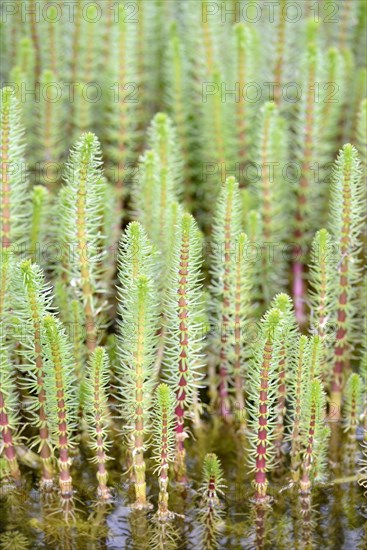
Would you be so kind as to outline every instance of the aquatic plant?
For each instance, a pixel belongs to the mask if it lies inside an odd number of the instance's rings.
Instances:
[[[27,233],[28,211],[27,195],[28,185],[26,167],[24,156],[25,145],[24,138],[24,130],[21,124],[21,118],[20,105],[11,88],[2,88],[1,93],[1,107],[0,118],[1,162],[1,221],[0,232],[2,249],[11,247],[14,252],[20,252],[20,246],[24,244]]]
[[[297,325],[292,300],[288,295],[282,293],[274,297],[272,302],[272,306],[280,311],[284,317],[284,324],[280,341],[280,346],[278,360],[278,367],[277,378],[278,380],[276,413],[277,417],[275,431],[275,445],[277,462],[280,462],[283,455],[281,450],[283,444],[285,424],[285,418],[287,411],[287,402],[289,402],[289,394],[290,378],[293,373],[293,359],[297,333]]]
[[[125,424],[135,477],[135,492],[136,496],[135,507],[139,509],[149,506],[146,496],[145,466],[144,453],[147,448],[146,434],[149,426],[152,395],[155,380],[154,373],[155,354],[157,343],[157,295],[155,290],[153,274],[151,268],[151,261],[148,256],[151,248],[143,229],[137,222],[133,222],[128,227],[124,238],[121,244],[119,260],[119,294],[120,306],[118,354],[119,359],[118,372],[121,377],[119,390],[120,396],[123,401],[121,411]]]
[[[147,430],[148,415],[150,406],[152,388],[154,381],[153,372],[154,362],[156,321],[156,303],[152,286],[152,282],[146,275],[139,275],[130,290],[129,295],[124,305],[124,314],[120,325],[121,335],[121,344],[119,348],[121,359],[121,366],[123,377],[122,382],[122,394],[125,398],[123,409],[123,414],[127,422],[127,429],[133,436],[131,449],[135,474],[136,506],[140,508],[146,506],[146,490],[144,452],[146,445],[144,441],[144,435]]]
[[[107,485],[108,474],[106,468],[106,463],[109,458],[107,454],[111,444],[108,439],[108,432],[107,434],[109,419],[108,402],[109,380],[109,360],[106,351],[101,347],[98,346],[91,357],[83,392],[83,401],[85,405],[85,417],[90,437],[90,447],[94,454],[91,460],[97,464],[98,495],[102,499],[109,500],[111,495]]]
[[[300,489],[300,499],[302,519],[302,536],[305,546],[310,545],[312,541],[312,524],[311,488],[315,474],[315,466],[320,465],[319,457],[324,455],[323,449],[327,448],[329,431],[324,429],[324,422],[326,402],[326,396],[319,379],[313,379],[310,384],[305,397],[303,411],[301,417],[300,433],[303,440],[302,463],[302,472],[299,485]]]
[[[4,454],[9,472],[11,476],[16,482],[20,481],[21,476],[15,450],[15,442],[19,428],[19,415],[17,409],[17,399],[15,382],[9,353],[5,341],[5,336],[4,327],[1,323],[0,328],[0,361],[1,376],[0,383],[0,421],[1,432],[4,448]]]
[[[333,238],[338,246],[338,262],[336,286],[336,331],[333,361],[333,370],[330,400],[335,404],[337,419],[341,417],[342,394],[345,383],[346,372],[350,365],[351,355],[355,343],[359,341],[358,333],[354,330],[358,308],[358,297],[355,290],[362,277],[358,257],[361,245],[361,233],[365,214],[363,210],[363,185],[361,175],[360,162],[356,148],[348,144],[343,147],[336,161],[331,200],[331,212],[330,227]]]
[[[298,111],[295,128],[296,132],[297,146],[295,150],[296,158],[300,167],[296,190],[296,202],[294,226],[294,234],[295,244],[293,267],[293,294],[297,318],[301,324],[305,322],[305,284],[304,265],[310,238],[310,228],[314,227],[314,221],[316,214],[313,207],[320,204],[320,186],[311,169],[318,160],[318,144],[319,128],[321,124],[321,102],[316,101],[312,87],[314,82],[322,81],[323,60],[321,52],[314,40],[314,30],[310,24],[310,42],[307,46],[302,63],[303,81],[306,92],[302,97]]]
[[[24,387],[29,391],[32,397],[30,408],[33,417],[32,424],[39,429],[39,436],[33,444],[38,446],[38,451],[42,461],[42,485],[46,490],[52,486],[53,471],[51,462],[52,456],[52,449],[49,442],[50,438],[48,422],[45,383],[45,369],[42,351],[42,326],[45,315],[50,312],[52,305],[51,287],[46,283],[44,274],[37,264],[32,264],[30,260],[25,260],[19,264],[19,286],[16,290],[17,302],[17,308],[22,334],[21,342],[24,349],[23,354],[27,363],[22,367],[25,377]]]
[[[352,373],[349,377],[346,384],[345,391],[344,416],[344,430],[347,432],[348,436],[346,447],[346,457],[348,473],[352,473],[354,470],[356,458],[357,442],[356,435],[360,414],[362,407],[362,384],[363,382],[361,377],[356,373]]]
[[[89,355],[96,349],[98,338],[98,307],[100,303],[98,296],[102,291],[98,270],[98,244],[101,206],[100,202],[102,198],[101,191],[101,154],[99,142],[95,135],[91,133],[86,133],[80,138],[71,152],[66,168],[65,178],[66,184],[62,191],[63,208],[60,223],[59,242],[60,246],[65,247],[69,262],[67,268],[66,276],[70,280],[77,281],[73,293],[83,306],[83,311],[86,345]]]
[[[291,449],[290,453],[291,459],[291,471],[293,480],[298,481],[300,473],[301,457],[300,459],[301,445],[301,437],[300,430],[302,407],[304,400],[304,396],[310,380],[310,364],[309,360],[310,350],[310,342],[306,335],[301,335],[298,339],[294,370],[290,391],[292,398],[293,410],[291,418],[292,419],[291,442]]]
[[[42,264],[42,250],[40,244],[46,240],[48,234],[47,230],[48,214],[50,206],[50,195],[46,187],[41,185],[35,185],[32,190],[32,208],[30,228],[30,249],[31,259],[36,263]]]
[[[202,499],[199,505],[199,509],[201,528],[201,543],[203,548],[208,549],[214,549],[219,547],[218,537],[221,526],[221,520],[222,512],[221,508],[220,495],[223,494],[224,484],[222,469],[218,457],[213,453],[208,453],[204,458],[202,478],[202,484],[200,488]]]
[[[254,473],[255,500],[260,503],[267,500],[267,489],[268,483],[266,473],[274,464],[274,444],[275,406],[277,390],[277,373],[279,361],[279,355],[281,344],[281,332],[283,328],[283,315],[279,309],[272,308],[261,320],[259,346],[254,352],[254,356],[249,364],[248,378],[250,382],[248,390],[249,394],[247,404],[250,419],[249,424],[249,440],[251,445],[248,459],[250,463],[251,469]]]
[[[233,335],[231,331],[231,324],[234,307],[233,277],[234,269],[234,247],[241,230],[241,206],[238,185],[234,177],[229,177],[222,188],[218,199],[212,233],[213,245],[211,263],[211,293],[213,297],[212,310],[212,322],[214,327],[212,348],[215,352],[219,373],[218,398],[218,405],[221,417],[228,419],[231,412],[231,406],[229,394],[230,383],[232,374],[231,369],[230,357],[233,346]]]
[[[366,547],[364,496],[367,490],[366,303],[365,245],[366,201],[366,71],[365,60],[367,8],[364,0],[325,2],[164,1],[42,2],[16,0],[4,3],[0,24],[0,241],[0,486],[2,547],[90,548],[97,546],[139,548],[257,548]]]
[[[201,279],[201,256],[199,232],[194,218],[190,215],[185,213],[178,222],[176,229],[167,292],[165,299],[164,312],[166,323],[166,334],[164,364],[164,373],[168,383],[175,393],[176,397],[175,418],[176,442],[175,470],[177,479],[182,482],[186,481],[185,446],[185,440],[188,436],[185,426],[185,417],[203,378],[203,374],[200,361],[203,347],[203,332],[199,323],[200,316],[203,308],[203,301]]]
[[[175,408],[176,398],[174,393],[167,384],[161,383],[158,387],[155,395],[152,410],[153,442],[153,457],[156,464],[156,471],[158,472],[159,482],[158,513],[157,513],[159,520],[165,522],[174,515],[168,510],[168,471],[170,463],[174,460],[175,450],[175,432],[174,428],[175,422]]]
[[[329,366],[329,357],[332,340],[329,327],[333,323],[334,310],[333,305],[335,301],[335,289],[333,268],[335,262],[334,249],[329,232],[325,229],[321,229],[315,236],[312,245],[311,256],[311,260],[309,268],[309,299],[311,323],[311,329],[313,333],[319,335],[322,343],[322,367],[323,375],[327,381],[330,377]]]
[[[232,300],[233,307],[232,320],[234,336],[233,363],[233,374],[235,393],[236,413],[241,423],[244,424],[246,419],[245,410],[245,382],[247,370],[246,366],[248,359],[248,353],[245,343],[252,309],[251,305],[252,287],[251,267],[249,261],[249,239],[245,233],[241,233],[236,242],[235,254],[236,256],[233,278],[232,289],[234,296]]]
[[[58,453],[59,479],[60,495],[66,502],[73,498],[73,485],[70,471],[71,461],[70,454],[75,444],[75,432],[77,424],[77,398],[75,384],[75,377],[70,346],[64,329],[60,321],[53,315],[48,314],[44,317],[43,322],[45,385],[47,419],[51,440]]]
[[[255,143],[250,159],[255,163],[256,176],[252,178],[254,190],[257,200],[257,207],[260,214],[261,232],[259,236],[260,244],[262,248],[260,261],[261,265],[259,272],[262,299],[268,303],[275,293],[280,291],[285,280],[286,266],[284,260],[277,249],[276,244],[284,240],[284,215],[291,205],[286,193],[286,182],[284,176],[284,168],[288,138],[286,129],[285,122],[280,116],[275,104],[271,102],[266,102],[261,109]]]

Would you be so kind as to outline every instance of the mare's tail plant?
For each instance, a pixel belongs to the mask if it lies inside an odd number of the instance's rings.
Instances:
[[[43,250],[41,244],[46,241],[47,233],[48,214],[50,207],[50,194],[45,186],[41,185],[35,185],[32,190],[31,196],[32,206],[30,229],[30,252],[32,261],[43,266],[44,263],[43,258]]]
[[[1,283],[0,290],[0,319],[4,324],[5,327],[7,322],[8,322],[11,315],[11,298],[10,294],[11,284],[11,275],[14,265],[13,258],[11,252],[8,248],[4,248],[0,247],[0,279]]]
[[[42,160],[37,165],[37,170],[41,177],[39,183],[43,184],[50,189],[57,189],[60,178],[60,174],[58,169],[63,145],[61,138],[62,112],[62,99],[56,84],[57,80],[55,74],[49,70],[44,70],[41,76],[40,118],[37,139],[37,144],[38,152],[37,159]],[[56,97],[52,96],[56,87]]]
[[[170,463],[174,460],[175,450],[175,432],[174,428],[175,418],[175,408],[176,398],[174,393],[170,387],[163,383],[158,386],[154,397],[152,413],[152,437],[153,457],[159,477],[159,486],[158,509],[157,514],[159,521],[165,522],[174,516],[168,509],[168,487],[169,479],[168,472]]]
[[[292,429],[288,435],[291,442],[291,471],[293,482],[298,482],[301,475],[302,455],[304,443],[304,433],[308,428],[307,411],[309,411],[309,390],[311,382],[315,380],[320,380],[321,372],[321,358],[322,354],[321,341],[319,336],[315,335],[309,338],[303,335],[298,339],[298,350],[291,373],[289,393],[290,403],[289,407],[292,412],[290,416]],[[324,449],[327,446],[322,446],[322,437],[317,433],[316,443],[317,447],[313,456],[318,456],[318,467],[314,466],[314,470],[318,472],[316,477],[322,479],[322,469],[324,465]],[[327,434],[324,439],[327,440]]]
[[[285,121],[279,116],[279,112],[274,103],[268,101],[262,108],[253,152],[250,159],[256,163],[257,174],[253,185],[257,200],[258,208],[261,218],[261,233],[260,237],[262,250],[261,256],[260,281],[262,300],[267,304],[277,291],[281,290],[285,286],[286,280],[286,262],[278,247],[285,239],[285,216],[289,208],[286,191],[285,170],[287,143],[287,133],[285,127]]]
[[[118,275],[118,297],[122,314],[124,307],[124,302],[128,297],[130,288],[140,275],[146,275],[153,280],[155,255],[150,241],[143,226],[138,222],[134,221],[127,226],[121,238],[119,246],[118,265],[119,270]]]
[[[274,435],[274,442],[276,454],[276,458],[278,462],[283,458],[282,449],[285,427],[285,418],[287,411],[287,401],[289,398],[289,389],[292,372],[294,349],[296,341],[297,325],[292,300],[287,294],[281,293],[274,298],[271,304],[273,308],[277,308],[284,315],[284,325],[279,343],[280,343],[277,374],[277,388],[276,423]]]
[[[293,375],[291,381],[290,393],[292,406],[291,423],[292,427],[290,435],[291,447],[290,453],[291,463],[291,473],[293,481],[297,482],[300,476],[301,456],[301,432],[300,434],[302,406],[304,400],[304,396],[310,380],[310,365],[309,361],[310,351],[310,345],[309,338],[302,334],[298,339],[296,356]]]
[[[280,310],[273,308],[266,313],[262,320],[259,328],[260,332],[259,344],[249,364],[248,381],[248,398],[247,407],[249,415],[249,435],[250,447],[249,458],[251,470],[255,475],[254,485],[255,489],[255,501],[260,504],[268,501],[267,490],[268,482],[266,473],[274,467],[274,430],[276,422],[276,404],[279,357],[282,344],[282,337],[287,328],[288,319],[284,318]]]
[[[300,430],[303,448],[302,453],[302,462],[300,484],[300,499],[302,518],[302,538],[306,547],[312,547],[312,521],[311,490],[316,476],[321,478],[322,470],[325,466],[325,450],[328,446],[329,429],[324,425],[326,410],[326,396],[320,380],[316,378],[311,381],[307,389],[307,393],[304,400],[301,418]]]
[[[146,154],[146,160],[143,167],[148,171],[142,174],[150,178],[139,181],[139,193],[150,190],[150,228],[148,234],[154,245],[162,252],[162,262],[163,264],[167,253],[167,234],[169,230],[170,220],[169,214],[172,203],[179,199],[182,189],[182,160],[180,152],[177,147],[177,140],[176,131],[170,118],[165,113],[159,113],[153,118],[148,132],[149,138],[148,143],[152,152]]]
[[[128,433],[134,468],[136,501],[134,506],[138,509],[149,507],[146,496],[146,489],[144,452],[148,446],[145,436],[149,426],[149,417],[154,379],[154,368],[156,345],[157,318],[156,307],[157,303],[151,279],[144,275],[140,275],[129,290],[129,294],[123,306],[124,310],[120,324],[121,343],[119,347],[121,360],[120,370],[122,375],[123,414],[126,421],[126,429]]]
[[[235,114],[234,118],[235,120],[236,145],[235,150],[236,156],[239,160],[239,165],[242,172],[249,157],[249,149],[250,137],[253,132],[254,106],[251,102],[247,101],[246,92],[246,84],[253,81],[255,70],[255,61],[256,43],[258,38],[257,33],[252,27],[241,22],[233,26],[231,41],[231,49],[234,61],[231,70],[231,89],[236,89],[236,100],[233,102]]]
[[[52,486],[53,480],[51,460],[52,456],[52,449],[50,445],[50,436],[48,422],[45,383],[45,367],[42,352],[42,325],[45,315],[51,311],[52,305],[51,287],[46,282],[44,274],[37,264],[33,264],[28,260],[23,260],[18,267],[19,281],[14,293],[17,298],[17,314],[20,322],[21,340],[25,362],[21,367],[24,374],[23,385],[30,392],[32,419],[32,425],[38,429],[39,435],[33,444],[38,446],[38,450],[42,463],[42,487],[46,490]]]
[[[151,256],[151,247],[141,226],[138,222],[133,222],[128,227],[122,240],[119,258],[119,334],[118,355],[119,361],[118,372],[121,377],[121,397],[123,401],[122,414],[126,422],[125,428],[127,433],[135,477],[135,490],[136,500],[134,506],[139,509],[149,507],[146,495],[145,467],[144,452],[147,447],[146,434],[150,425],[150,412],[153,388],[155,380],[154,365],[156,356],[158,319],[157,298],[155,289]]]
[[[363,380],[361,376],[356,373],[352,373],[347,381],[345,389],[345,396],[343,420],[344,420],[344,430],[347,434],[346,455],[347,474],[352,475],[356,464],[357,444],[357,430],[359,423],[360,414],[362,410],[363,399],[362,388]]]
[[[333,357],[333,368],[330,399],[336,410],[335,420],[340,420],[341,416],[342,395],[347,371],[350,366],[350,362],[357,336],[356,326],[358,310],[358,296],[356,290],[358,285],[362,278],[358,257],[361,245],[361,233],[363,226],[365,214],[363,208],[363,185],[361,174],[360,163],[356,149],[348,143],[342,149],[336,162],[333,183],[331,201],[331,215],[330,228],[333,239],[338,247],[338,258],[336,288],[336,333]]]
[[[315,96],[314,83],[322,80],[322,57],[319,47],[312,41],[307,47],[303,62],[303,85],[306,92],[302,94],[302,98],[298,108],[296,123],[296,138],[297,142],[296,153],[296,160],[299,164],[299,179],[297,180],[294,234],[295,243],[293,267],[293,294],[298,322],[304,325],[305,319],[305,279],[304,266],[307,255],[307,249],[310,244],[310,228],[314,227],[314,222],[317,218],[314,211],[320,202],[320,185],[315,174],[318,160],[317,153],[318,138],[321,121],[320,117],[321,101]]]
[[[149,148],[155,152],[158,156],[160,173],[166,173],[168,181],[169,188],[175,197],[179,196],[181,192],[183,160],[179,149],[177,145],[177,133],[171,119],[164,113],[157,113],[152,121],[148,133],[149,138],[148,143]]]
[[[212,237],[212,246],[211,273],[212,277],[211,290],[213,298],[212,314],[214,330],[212,346],[219,372],[219,381],[218,396],[220,416],[228,419],[231,407],[229,390],[231,382],[232,368],[230,363],[233,346],[233,337],[231,333],[234,299],[233,284],[235,265],[234,256],[236,241],[241,231],[241,205],[238,184],[234,177],[229,177],[223,186],[219,196],[214,221]]]
[[[59,484],[61,497],[66,506],[65,511],[70,512],[68,504],[72,502],[73,492],[72,476],[70,471],[71,461],[70,453],[75,448],[75,433],[77,422],[77,408],[78,404],[75,375],[71,347],[67,339],[65,331],[60,321],[53,315],[46,315],[43,320],[43,341],[47,419],[52,443],[58,454],[59,476]]]
[[[21,475],[17,459],[15,446],[17,441],[20,421],[18,412],[19,404],[15,383],[14,372],[14,367],[11,363],[10,359],[10,355],[5,342],[5,329],[2,322],[0,325],[0,427],[4,450],[4,455],[6,460],[7,468],[11,477],[18,483],[21,479]]]
[[[327,530],[332,545],[358,537],[362,493],[367,490],[367,358],[362,323],[366,294],[362,279],[365,247],[366,89],[365,45],[366,0],[252,2],[233,0],[223,2],[146,0],[77,0],[71,10],[60,1],[15,0],[6,3],[0,34],[0,80],[8,84],[0,92],[0,486],[6,502],[0,548],[43,544],[67,549],[93,545],[98,538],[105,545],[121,499],[114,502],[112,486],[132,503],[126,542],[131,547],[174,548],[198,543],[203,548],[252,545],[259,550],[297,546],[311,548]],[[222,477],[220,465],[208,444],[219,454],[226,471],[243,460],[248,466],[247,484],[253,482],[250,503],[229,498],[223,534],[219,497]],[[177,511],[193,519],[190,483],[195,489],[197,465],[205,458],[204,479],[195,527],[178,519]],[[242,468],[234,468],[230,484],[243,483]],[[234,516],[244,512],[248,519],[235,525]],[[322,530],[315,524],[316,513],[322,515]]]
[[[203,472],[203,478],[200,490],[202,495],[202,499],[199,505],[199,514],[201,526],[201,544],[203,549],[208,550],[212,550],[219,547],[218,536],[220,532],[222,522],[221,517],[221,505],[219,497],[223,492],[224,486],[223,474],[220,462],[217,456],[213,453],[209,453],[204,457]]]
[[[175,416],[176,444],[175,471],[177,480],[186,482],[185,445],[185,440],[188,436],[185,427],[185,418],[203,377],[201,356],[203,347],[203,330],[200,323],[203,307],[201,276],[202,261],[199,231],[193,217],[185,213],[181,217],[176,227],[169,278],[165,300],[164,311],[166,326],[166,340],[164,360],[164,373],[176,396]]]
[[[327,448],[328,442],[328,434],[325,430],[326,410],[326,396],[321,382],[318,378],[314,378],[306,389],[303,401],[303,409],[301,412],[301,417],[300,430],[302,442],[302,460],[300,484],[300,488],[301,494],[307,494],[311,489],[316,472],[315,468],[319,463],[316,451],[322,453],[322,446]]]
[[[109,420],[108,400],[109,380],[109,372],[110,366],[108,356],[104,348],[98,346],[91,356],[88,368],[84,390],[83,400],[85,405],[85,416],[90,437],[89,445],[94,454],[90,461],[97,464],[98,496],[103,500],[110,500],[111,494],[107,484],[108,475],[106,465],[109,458],[107,453],[111,444],[108,440],[108,434],[107,432]]]
[[[24,130],[21,123],[19,103],[11,87],[6,87],[1,90],[0,125],[0,161],[1,165],[0,184],[1,209],[0,220],[0,231],[1,247],[6,248],[11,247],[15,253],[20,253],[20,246],[25,244],[29,223],[28,185],[25,160],[23,155],[25,147],[24,138]]]
[[[358,114],[356,133],[357,146],[359,154],[361,158],[364,171],[366,175],[367,167],[367,121],[366,123],[367,115],[367,99],[362,100]]]
[[[193,93],[189,84],[188,64],[185,55],[185,48],[175,21],[171,26],[167,52],[166,57],[166,77],[167,83],[166,102],[177,130],[181,150],[184,161],[183,169],[185,174],[185,197],[191,200],[192,186],[190,181],[192,168],[192,160],[193,122],[188,115]]]
[[[99,271],[98,250],[100,219],[103,184],[101,177],[101,152],[98,140],[93,133],[85,133],[77,142],[70,155],[65,176],[66,186],[61,190],[60,199],[62,203],[62,213],[59,230],[59,244],[66,249],[68,264],[65,268],[67,272],[66,276],[72,296],[80,301],[83,307],[84,324],[87,352],[89,356],[96,348],[98,335],[98,320],[101,304],[102,283]]]
[[[247,330],[249,323],[252,310],[251,303],[252,278],[251,273],[251,268],[249,260],[249,239],[245,233],[241,233],[237,239],[235,252],[236,256],[233,279],[233,320],[234,343],[233,356],[233,370],[235,393],[236,413],[241,424],[245,425],[245,389],[244,385],[246,377],[246,366],[248,359],[248,354],[245,342]]]
[[[335,295],[335,270],[334,261],[335,249],[332,242],[330,233],[325,229],[321,229],[316,234],[313,241],[312,246],[309,270],[309,300],[311,324],[311,332],[318,335],[321,341],[322,349],[321,368],[324,380],[329,380],[331,375],[329,367],[330,361],[328,361],[330,353],[331,337],[329,328],[332,324],[334,311]]]

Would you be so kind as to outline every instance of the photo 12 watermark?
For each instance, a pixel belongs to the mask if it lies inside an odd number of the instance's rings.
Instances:
[[[339,22],[339,16],[340,6],[336,1],[321,2],[316,1],[307,3],[303,0],[293,0],[282,2],[279,0],[270,1],[255,0],[246,2],[238,1],[224,1],[204,1],[202,4],[202,22],[207,23],[213,22],[226,24],[230,22],[235,23],[241,23],[255,24],[261,21],[276,25],[280,18],[289,24],[294,24],[299,22],[305,18],[310,18],[317,22],[322,22],[328,24],[335,24]]]
[[[121,3],[117,1],[108,3],[101,3],[90,1],[84,3],[77,0],[64,0],[61,2],[49,1],[45,2],[37,0],[32,2],[25,0],[17,1],[19,2],[5,0],[1,3],[0,12],[0,21],[5,24],[9,24],[12,20],[23,23],[40,23],[44,22],[49,23],[57,23],[62,21],[70,23],[75,23],[79,19],[91,24],[97,24],[112,18],[112,21],[116,23],[123,22],[129,24],[136,24],[139,20],[139,3],[135,1]]]

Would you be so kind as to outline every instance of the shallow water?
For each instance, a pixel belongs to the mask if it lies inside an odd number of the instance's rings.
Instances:
[[[100,505],[95,500],[96,491],[95,470],[86,457],[74,457],[72,470],[75,490],[74,505],[75,521],[65,522],[60,511],[59,496],[55,493],[44,498],[37,489],[38,478],[27,469],[21,488],[15,490],[3,485],[1,497],[2,511],[0,518],[2,548],[45,548],[86,550],[91,549],[136,549],[167,548],[188,549],[203,548],[198,513],[201,500],[197,490],[201,480],[201,465],[206,450],[216,452],[221,459],[226,485],[221,496],[223,520],[217,542],[219,549],[234,550],[254,548],[254,512],[252,478],[246,467],[245,442],[231,429],[206,429],[188,443],[188,465],[189,485],[185,488],[172,482],[170,486],[170,509],[180,515],[167,525],[159,525],[153,516],[157,506],[157,480],[150,475],[151,465],[147,459],[148,494],[154,509],[148,512],[134,511],[130,508],[134,495],[123,457],[114,449],[115,460],[109,463],[110,484],[113,489],[113,502],[107,505]],[[367,501],[356,481],[335,484],[332,480],[339,479],[342,466],[330,471],[329,479],[314,489],[312,499],[314,525],[311,546],[305,546],[302,537],[302,517],[300,513],[298,489],[290,487],[286,459],[283,468],[272,473],[268,492],[273,497],[266,516],[266,549],[314,548],[336,550],[354,550],[366,548]],[[4,532],[11,538],[12,546],[4,546]]]

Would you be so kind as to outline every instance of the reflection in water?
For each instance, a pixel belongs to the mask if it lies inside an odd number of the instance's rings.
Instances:
[[[188,467],[191,483],[186,489],[173,482],[169,489],[170,509],[176,514],[172,520],[165,523],[156,522],[158,488],[156,476],[148,477],[149,497],[153,510],[146,512],[132,510],[130,505],[134,500],[125,477],[121,477],[120,461],[116,460],[116,468],[111,470],[111,488],[115,496],[115,501],[104,505],[95,501],[95,470],[84,457],[76,459],[72,470],[75,492],[73,500],[63,504],[57,491],[41,497],[40,491],[36,489],[38,481],[33,472],[23,476],[23,485],[19,488],[4,480],[0,494],[0,539],[0,549],[51,548],[57,550],[114,550],[195,549],[212,548],[235,550],[256,548],[256,527],[258,540],[257,547],[267,550],[284,550],[308,548],[319,548],[330,550],[343,547],[349,549],[365,548],[367,537],[366,527],[367,507],[362,488],[352,479],[333,484],[333,479],[339,478],[343,467],[335,467],[329,480],[312,491],[310,497],[300,499],[299,489],[296,484],[292,486],[287,471],[280,476],[269,478],[269,493],[272,499],[266,508],[259,510],[251,500],[254,494],[250,476],[245,467],[246,461],[243,442],[227,428],[214,433],[203,430],[198,441],[192,441],[188,449]],[[203,448],[215,451],[221,461],[226,486],[220,499],[224,506],[203,516],[202,494],[199,490],[202,484]],[[203,545],[204,526],[212,534],[212,539],[206,535],[207,546]],[[64,522],[67,511],[68,523]]]

